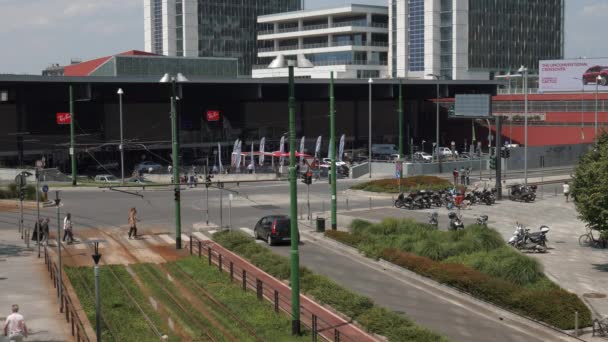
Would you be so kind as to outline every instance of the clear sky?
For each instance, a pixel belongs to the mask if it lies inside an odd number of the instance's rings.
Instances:
[[[135,49],[143,50],[144,45],[143,30],[143,0],[0,0],[0,42],[2,46],[0,57],[0,73],[21,73],[38,74],[51,63],[68,64],[72,58],[87,59],[109,55],[119,52]],[[580,56],[593,57],[608,57],[608,44],[603,34],[606,30],[606,13],[608,13],[608,0],[566,0],[566,35],[565,58],[575,58]],[[325,7],[351,3],[345,0],[306,0],[306,8]],[[382,5],[387,5],[389,0],[356,0],[355,3]]]

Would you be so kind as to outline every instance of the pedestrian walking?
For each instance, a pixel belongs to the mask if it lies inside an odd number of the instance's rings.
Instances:
[[[569,182],[564,182],[563,187],[563,193],[565,197],[567,203],[568,201],[569,203],[569,197],[570,187],[568,183]]]
[[[64,242],[66,241],[66,237],[68,240],[68,244],[72,243],[74,239],[73,238],[73,226],[71,218],[71,213],[67,213],[65,218],[64,219],[63,229],[64,233],[62,240]]]
[[[23,316],[18,313],[20,307],[16,304],[12,304],[11,309],[12,313],[7,317],[4,326],[4,336],[8,337],[10,341],[20,342],[24,340],[22,339],[28,337],[28,332],[26,324]]]
[[[459,172],[460,178],[460,182],[462,185],[466,185],[466,177],[465,170],[463,166],[462,165]]]
[[[42,223],[41,228],[42,237],[41,241],[48,241],[49,233],[49,226],[50,218],[48,217],[46,217]]]
[[[466,184],[467,186],[470,185],[470,175],[471,171],[470,167],[467,167],[465,172],[466,176]]]
[[[131,237],[137,238],[137,229],[136,224],[139,220],[137,217],[137,212],[135,207],[131,207],[129,211],[128,221],[130,229],[128,235],[129,239],[133,238]]]
[[[458,177],[459,173],[457,168],[454,168],[453,170],[453,174],[454,184],[457,185],[458,183]]]
[[[253,174],[254,167],[253,163],[249,163],[247,167],[248,171],[249,174]]]

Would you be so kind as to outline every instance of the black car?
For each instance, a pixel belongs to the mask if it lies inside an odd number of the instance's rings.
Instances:
[[[254,227],[254,235],[255,239],[264,239],[271,246],[283,241],[291,241],[290,234],[291,226],[289,217],[284,215],[272,215],[261,218]]]

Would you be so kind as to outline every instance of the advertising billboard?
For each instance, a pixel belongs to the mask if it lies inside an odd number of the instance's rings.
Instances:
[[[539,61],[539,92],[544,92],[585,91],[595,92],[597,81],[598,91],[608,91],[608,58],[600,58],[596,59],[551,60]]]
[[[491,95],[487,94],[455,94],[455,105],[454,116],[473,117],[489,117],[491,113]]]
[[[219,121],[220,119],[220,111],[218,110],[207,110],[206,114],[207,118],[207,121]]]
[[[57,113],[56,114],[56,123],[59,124],[71,124],[71,113],[59,112]]]

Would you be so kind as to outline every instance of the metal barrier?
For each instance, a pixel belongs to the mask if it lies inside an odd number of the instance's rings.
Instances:
[[[246,270],[238,266],[237,262],[213,249],[214,242],[208,241],[202,241],[193,236],[190,236],[190,255],[198,255],[199,258],[205,258],[209,266],[216,266],[220,272],[227,272],[230,276],[231,281],[240,283],[243,291],[252,290],[259,300],[266,300],[273,304],[275,312],[283,311],[291,316],[291,298],[283,295],[279,291],[270,284],[266,283],[262,280],[248,274]],[[311,331],[312,341],[317,341],[319,337],[327,341],[357,341],[356,337],[350,336],[345,332],[340,329],[345,325],[334,326],[301,305],[300,308],[301,324]]]
[[[63,281],[61,283],[63,289],[60,307],[60,312],[65,312],[66,322],[71,325],[71,335],[79,342],[81,341],[90,342],[91,340],[86,334],[83,322],[77,313],[72,300],[68,294]],[[59,297],[59,287],[58,270],[57,266],[49,254],[46,245],[44,248],[45,263],[52,279],[54,288],[57,288],[57,294]]]

